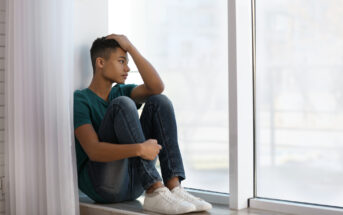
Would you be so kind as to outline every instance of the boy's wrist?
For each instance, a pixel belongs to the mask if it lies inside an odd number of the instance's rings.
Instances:
[[[136,153],[136,156],[139,157],[142,155],[142,144],[140,143],[135,144],[136,146],[136,151],[135,149]]]
[[[127,53],[128,51],[131,55],[132,52],[132,50],[133,52],[135,48],[132,44],[127,48]]]

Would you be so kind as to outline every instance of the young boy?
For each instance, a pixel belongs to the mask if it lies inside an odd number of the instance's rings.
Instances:
[[[184,168],[178,144],[176,122],[172,103],[166,96],[161,94],[164,89],[164,84],[154,68],[138,51],[124,35],[112,34],[108,36],[96,39],[93,43],[90,51],[93,69],[93,78],[88,88],[74,91],[74,123],[78,173],[78,183],[81,190],[96,202],[105,203],[111,203],[137,199],[146,190],[143,209],[160,213],[171,214],[178,214],[211,209],[211,204],[190,194],[183,189],[180,184],[185,178]],[[127,52],[131,55],[144,82],[142,85],[124,84],[129,72]],[[157,154],[161,165],[162,179],[156,169],[155,164],[157,160]],[[139,119],[137,110],[143,102],[145,106]],[[113,88],[112,83],[117,83]]]

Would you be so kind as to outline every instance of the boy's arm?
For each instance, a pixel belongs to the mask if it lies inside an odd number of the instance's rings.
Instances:
[[[161,146],[157,144],[156,140],[149,139],[143,143],[123,144],[118,144],[103,142],[99,142],[98,137],[91,124],[85,124],[75,129],[75,135],[82,147],[86,153],[90,160],[97,162],[111,162],[111,161],[124,159],[126,158],[138,156],[148,160],[154,160],[161,148]]]
[[[159,94],[163,92],[164,88],[164,84],[154,67],[149,63],[131,43],[124,35],[112,34],[106,37],[109,39],[114,39],[118,42],[122,49],[123,49],[129,53],[133,59],[144,82],[144,84],[138,86],[133,89],[131,93],[131,98],[137,103],[143,103],[147,97],[155,94]]]
[[[85,124],[75,129],[75,136],[79,141],[82,147],[88,156],[90,160],[98,162],[108,162],[122,159],[132,157],[139,156],[139,144],[112,144],[104,142],[99,142],[98,137],[91,124]]]

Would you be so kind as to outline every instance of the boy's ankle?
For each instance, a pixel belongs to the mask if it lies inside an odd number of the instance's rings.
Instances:
[[[159,181],[155,183],[146,190],[146,193],[152,193],[157,189],[161,187],[164,187],[163,183],[160,181]]]
[[[180,186],[179,178],[180,177],[177,176],[173,177],[169,180],[168,181],[165,185],[169,190],[171,190],[175,188],[176,187]]]

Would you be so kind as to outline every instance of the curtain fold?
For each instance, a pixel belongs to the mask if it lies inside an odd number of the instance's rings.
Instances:
[[[72,116],[73,104],[73,37],[73,12],[74,2],[70,0],[7,0],[6,17],[5,98],[5,194],[6,214],[35,215],[41,215],[79,214],[79,209],[74,141]]]

